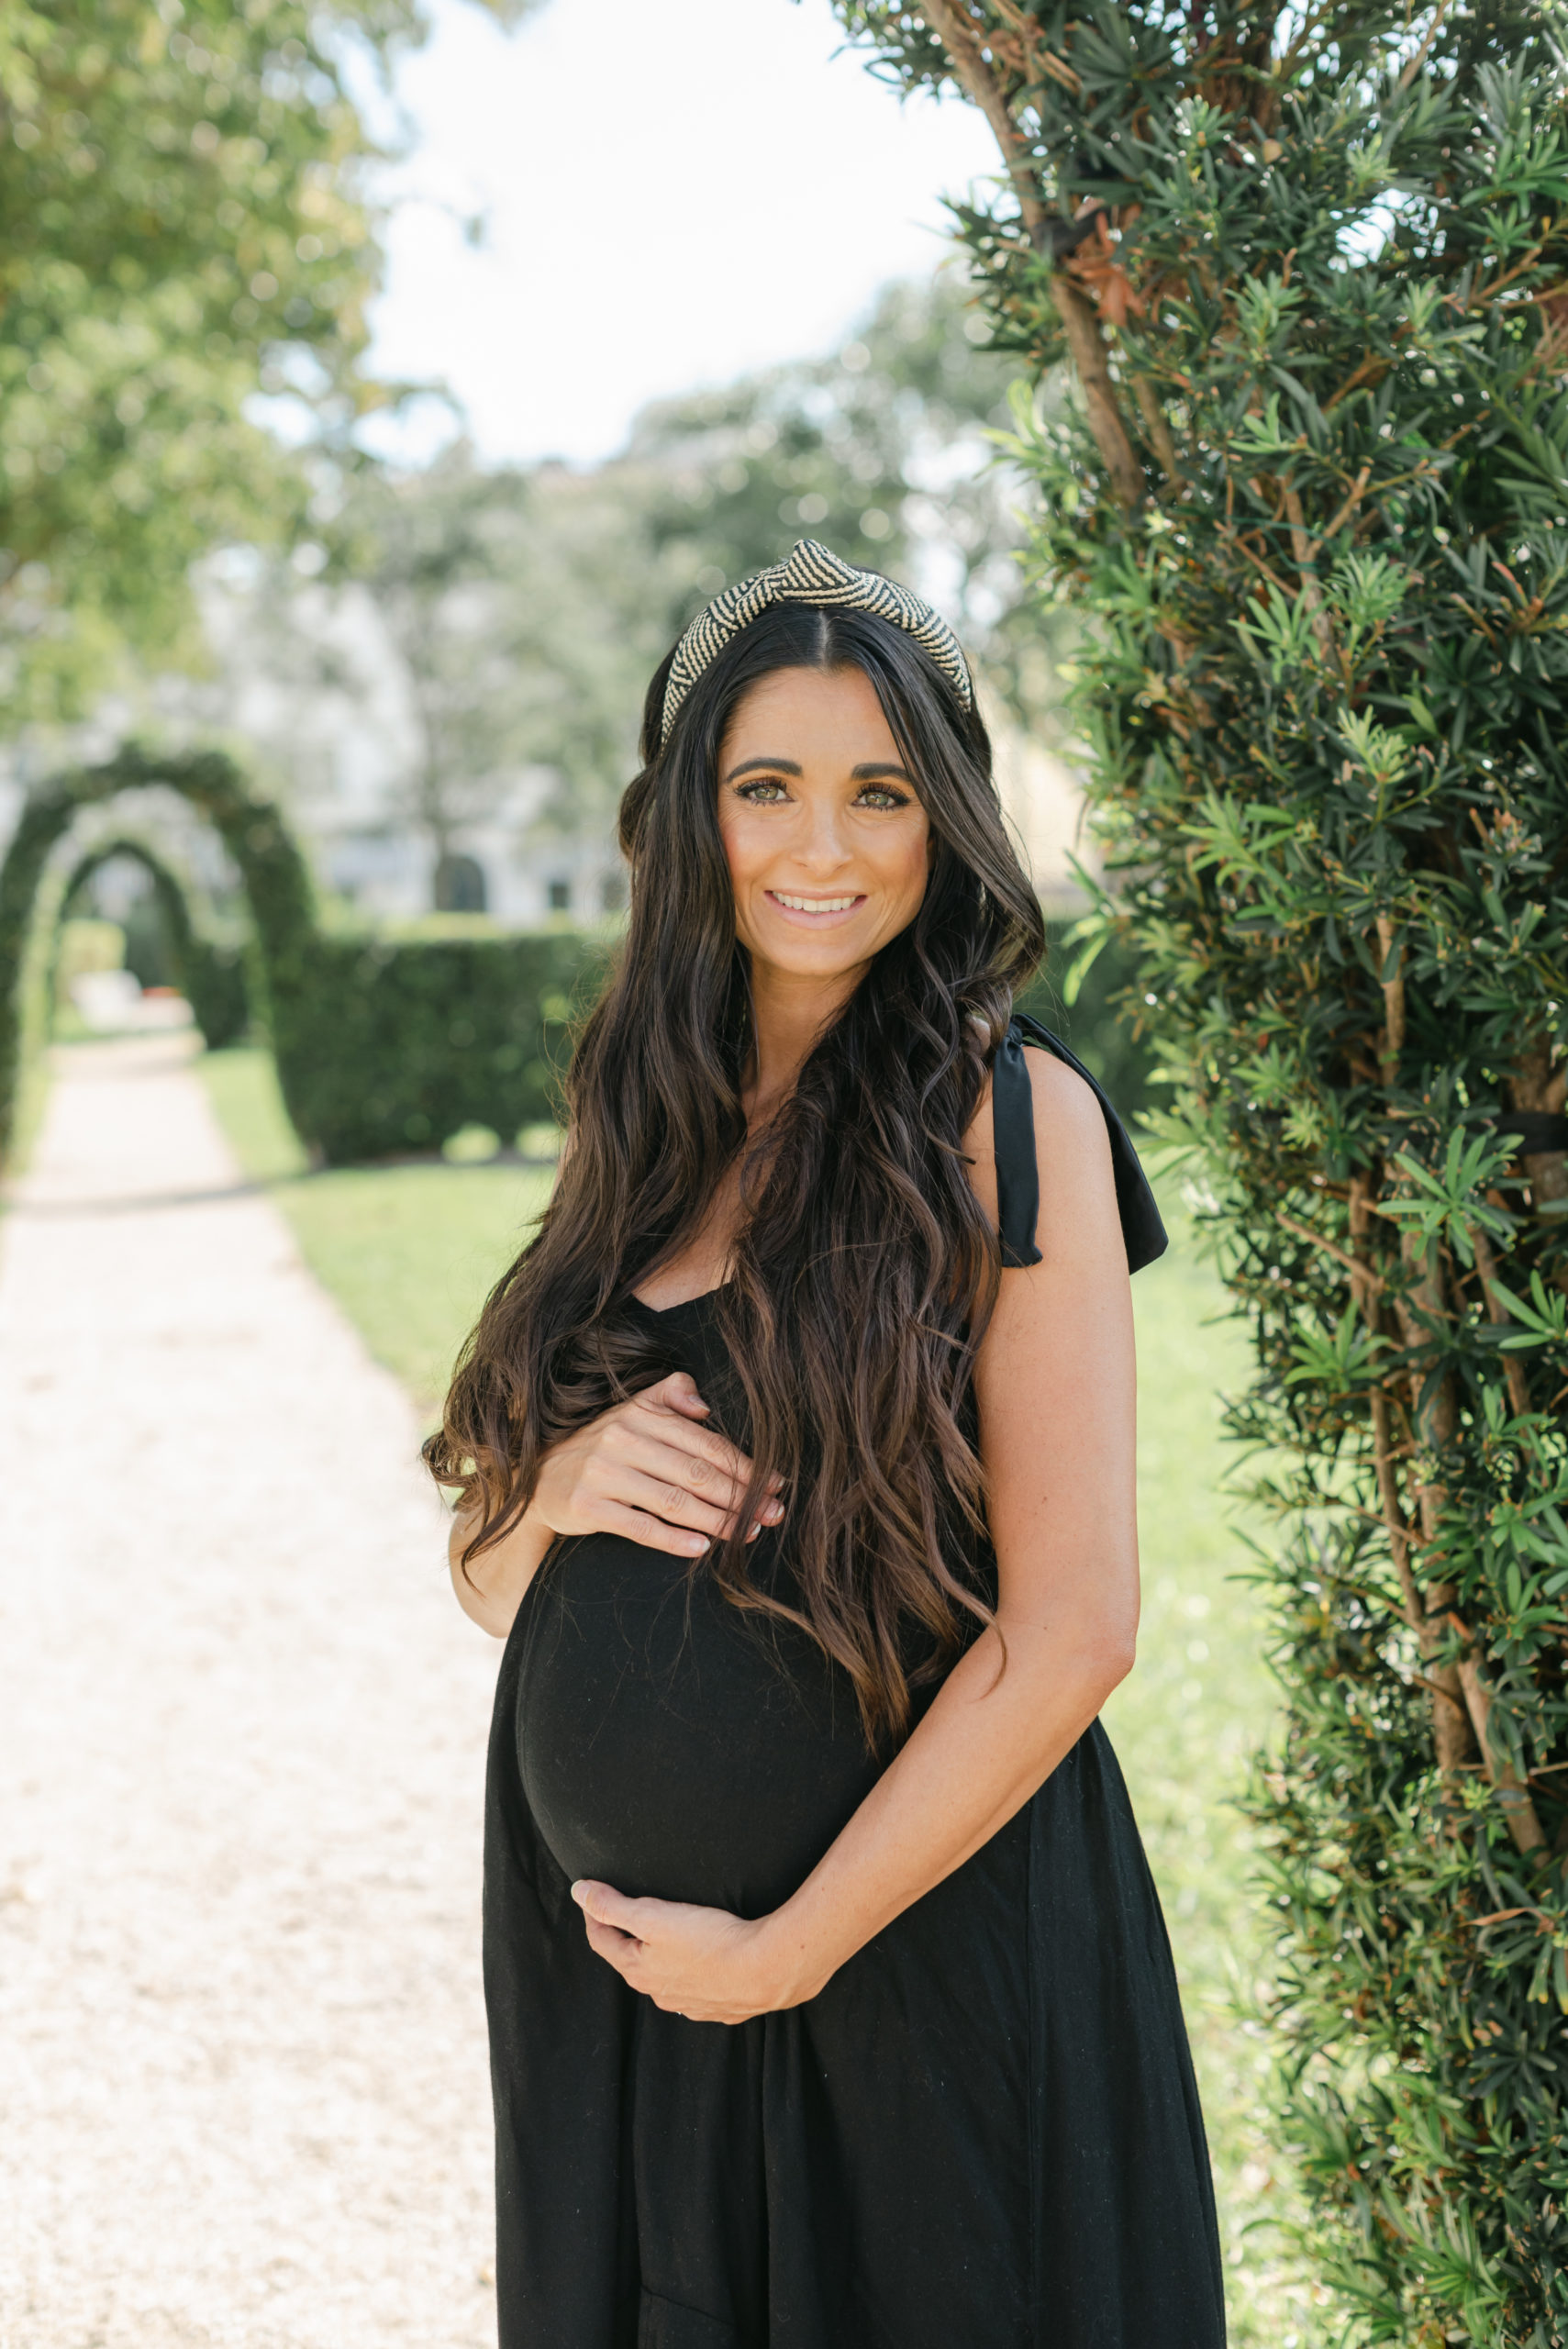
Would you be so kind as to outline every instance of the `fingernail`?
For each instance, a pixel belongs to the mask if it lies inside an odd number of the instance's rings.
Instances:
[[[763,1521],[773,1525],[782,1520],[785,1513],[783,1502],[775,1499],[768,1504],[763,1512]]]
[[[695,1535],[688,1535],[684,1543],[689,1553],[695,1556],[700,1556],[707,1551],[709,1544],[705,1538]]]
[[[586,1908],[584,1887],[582,1882],[575,1882],[570,1887],[571,1898],[582,1908]]]
[[[762,1528],[761,1522],[752,1522],[747,1538],[749,1542],[755,1541],[761,1534]]]

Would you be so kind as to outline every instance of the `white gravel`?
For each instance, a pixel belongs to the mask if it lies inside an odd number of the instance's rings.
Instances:
[[[462,2349],[495,2342],[489,2118],[478,1952],[483,1751],[497,1651],[458,1613],[445,1578],[439,1506],[421,1478],[412,1408],[306,1271],[275,1209],[245,1190],[188,1065],[189,1041],[169,1035],[72,1049],[62,1060],[40,1143],[0,1233],[0,2349]]]

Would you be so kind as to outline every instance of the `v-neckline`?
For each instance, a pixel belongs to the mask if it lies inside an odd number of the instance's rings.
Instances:
[[[633,1292],[629,1301],[642,1311],[654,1317],[662,1319],[715,1298],[732,1284],[726,1280],[693,1296],[674,1301],[665,1307],[654,1307]]]

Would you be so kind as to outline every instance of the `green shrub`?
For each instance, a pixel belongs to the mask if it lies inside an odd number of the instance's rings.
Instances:
[[[290,1117],[306,1145],[328,1164],[437,1149],[464,1127],[487,1127],[509,1143],[522,1126],[553,1119],[569,1025],[605,963],[606,948],[576,933],[553,931],[534,934],[426,941],[317,937],[311,945],[305,983],[288,996],[285,1021],[275,1040],[280,1082]]]
[[[250,1029],[250,991],[247,975],[247,957],[244,949],[206,941],[198,935],[193,941],[184,963],[183,989],[206,1048],[215,1050],[241,1041]]]

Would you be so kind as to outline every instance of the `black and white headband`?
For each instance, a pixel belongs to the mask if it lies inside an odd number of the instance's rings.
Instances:
[[[667,683],[661,728],[661,747],[667,741],[675,715],[695,681],[733,637],[772,605],[791,602],[817,607],[864,609],[894,623],[911,635],[950,681],[966,707],[973,707],[973,685],[967,661],[951,628],[926,602],[877,573],[859,571],[817,541],[802,539],[784,560],[722,591],[688,626],[676,647]]]

